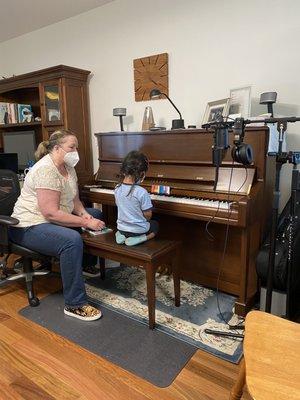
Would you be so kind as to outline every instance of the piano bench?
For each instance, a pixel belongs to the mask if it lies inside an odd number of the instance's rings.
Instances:
[[[181,242],[169,240],[161,240],[156,238],[135,246],[129,247],[124,244],[120,245],[115,242],[115,234],[113,231],[102,235],[92,236],[86,232],[82,234],[85,248],[84,251],[100,257],[100,266],[101,278],[104,279],[105,275],[105,259],[108,259],[129,265],[144,268],[146,271],[147,295],[148,303],[149,327],[152,330],[155,326],[155,275],[157,268],[161,265],[166,264],[171,266],[172,270],[174,285],[175,303],[176,307],[180,305],[180,280],[178,263],[179,259],[180,246]]]

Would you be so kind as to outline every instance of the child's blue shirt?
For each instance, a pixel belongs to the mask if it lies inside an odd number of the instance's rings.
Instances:
[[[136,185],[126,184],[122,183],[121,185],[116,187],[114,192],[115,196],[115,199],[118,210],[117,228],[122,231],[136,233],[144,233],[148,232],[150,225],[144,216],[143,211],[149,210],[153,207],[150,196],[146,190],[142,186]],[[132,189],[130,194],[129,195],[130,189]]]

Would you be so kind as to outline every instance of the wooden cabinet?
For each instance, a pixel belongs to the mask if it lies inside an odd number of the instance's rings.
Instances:
[[[90,71],[80,69],[62,65],[52,67],[28,73],[5,79],[0,80],[0,102],[27,104],[31,104],[34,117],[40,117],[41,121],[27,122],[12,124],[0,125],[0,151],[3,151],[2,132],[9,131],[21,131],[34,130],[37,144],[46,139],[56,130],[63,128],[72,130],[78,137],[80,161],[76,167],[80,185],[85,184],[91,180],[93,174],[91,145],[90,124],[88,101],[88,80]]]
[[[41,102],[41,112],[43,121],[45,126],[60,126],[64,125],[64,116],[62,98],[63,100],[62,87],[62,79],[50,81],[40,84]]]

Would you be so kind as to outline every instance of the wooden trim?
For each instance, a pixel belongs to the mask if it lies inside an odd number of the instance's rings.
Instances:
[[[0,92],[12,90],[16,87],[22,87],[26,86],[30,84],[36,84],[37,81],[42,81],[51,79],[55,79],[63,77],[67,77],[83,81],[86,81],[90,71],[63,65],[59,65],[51,67],[32,72],[19,75],[13,77],[0,80]]]

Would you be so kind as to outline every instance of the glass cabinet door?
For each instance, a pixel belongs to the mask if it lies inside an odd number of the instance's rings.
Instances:
[[[60,81],[55,81],[43,84],[42,90],[43,96],[42,103],[44,118],[44,125],[61,125],[63,117],[62,114],[62,108],[61,106],[62,102]]]

